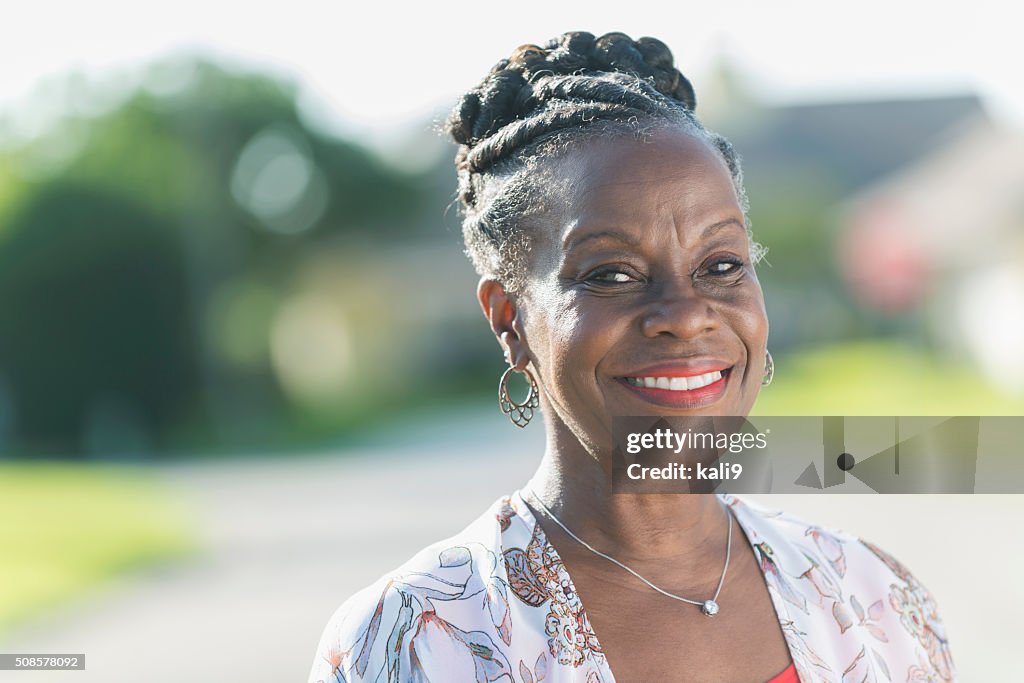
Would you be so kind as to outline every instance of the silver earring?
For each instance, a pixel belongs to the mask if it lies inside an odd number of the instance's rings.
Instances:
[[[772,357],[770,351],[766,351],[765,368],[762,384],[764,386],[770,385],[772,383],[774,375],[774,362]]]
[[[498,401],[501,411],[507,415],[513,424],[521,428],[525,427],[530,421],[534,415],[535,410],[540,407],[539,396],[539,389],[532,375],[527,369],[521,370],[526,376],[530,386],[528,395],[523,403],[517,403],[510,397],[508,389],[508,380],[512,373],[517,370],[513,367],[509,367],[503,374],[499,383]]]

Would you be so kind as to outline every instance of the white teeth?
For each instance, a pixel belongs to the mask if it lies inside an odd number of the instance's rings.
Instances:
[[[722,378],[722,374],[719,370],[701,375],[690,377],[627,377],[626,380],[629,384],[640,387],[665,389],[677,391],[694,390],[718,381]]]

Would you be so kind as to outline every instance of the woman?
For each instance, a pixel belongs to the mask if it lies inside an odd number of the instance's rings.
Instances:
[[[754,265],[762,252],[750,237],[739,162],[728,141],[704,129],[694,116],[695,94],[665,45],[656,39],[568,32],[543,47],[523,45],[460,100],[447,125],[460,150],[456,159],[467,252],[481,275],[478,299],[510,366],[500,382],[499,403],[515,424],[524,426],[541,406],[548,439],[543,461],[529,483],[496,503],[458,535],[432,545],[343,604],[325,629],[310,681],[729,681],[951,681],[955,676],[942,625],[931,596],[902,565],[879,549],[845,533],[814,526],[786,514],[768,512],[731,495],[612,494],[608,477],[614,415],[747,415],[774,369],[767,349],[768,323]],[[512,370],[525,374],[531,389],[523,404],[511,399],[506,385]]]

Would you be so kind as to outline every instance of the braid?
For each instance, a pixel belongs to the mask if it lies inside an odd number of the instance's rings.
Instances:
[[[594,134],[639,134],[641,122],[679,125],[703,137],[724,155],[745,214],[747,209],[739,161],[728,141],[705,130],[695,116],[696,99],[692,85],[675,66],[670,49],[658,39],[645,37],[635,41],[623,33],[608,33],[599,37],[586,32],[569,32],[549,41],[545,46],[523,45],[495,65],[479,85],[465,94],[450,114],[445,128],[459,147],[455,161],[464,216],[463,231],[468,255],[479,273],[498,278],[512,291],[520,287],[521,256],[530,248],[523,220],[539,208],[538,162],[565,150],[571,143]]]

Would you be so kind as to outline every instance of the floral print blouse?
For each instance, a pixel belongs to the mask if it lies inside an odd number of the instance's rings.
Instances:
[[[321,639],[310,674],[309,683],[410,682],[614,683],[613,675],[567,571],[518,491],[496,500],[488,511],[455,536],[428,546],[402,565],[344,602],[330,619]],[[771,511],[731,494],[718,495],[729,506],[758,559],[800,683],[945,683],[956,679],[945,631],[932,596],[901,563],[879,548],[842,531],[819,527],[783,512]]]

